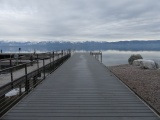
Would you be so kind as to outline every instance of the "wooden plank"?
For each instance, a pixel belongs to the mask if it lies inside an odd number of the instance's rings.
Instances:
[[[73,120],[71,119],[78,120],[157,120],[157,117],[102,117],[104,116],[98,117],[78,117],[80,116],[76,117],[65,117],[67,116],[63,117],[64,116],[58,117],[45,117],[47,116],[40,117],[37,119],[37,117],[35,116],[29,116],[25,117],[19,116],[5,116],[7,117],[2,120],[7,120],[9,119],[14,120],[47,120],[45,119],[50,120]]]
[[[5,115],[3,116],[2,120],[48,120],[76,120],[74,119],[83,120],[107,120],[105,119],[114,120],[159,120],[158,116],[157,116],[134,94],[121,82],[103,65],[96,60],[91,56],[84,53],[79,53],[81,54],[76,54],[65,63],[52,74],[40,85],[27,96]]]

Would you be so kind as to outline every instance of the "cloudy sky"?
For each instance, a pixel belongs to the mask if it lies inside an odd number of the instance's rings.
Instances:
[[[160,39],[160,0],[0,0],[0,40],[4,40],[29,41],[47,41],[45,40],[54,41],[108,41],[131,40],[149,40]]]

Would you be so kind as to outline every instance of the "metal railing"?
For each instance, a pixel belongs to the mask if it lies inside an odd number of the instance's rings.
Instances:
[[[98,52],[90,52],[90,55],[94,56],[95,58],[96,59],[100,61],[101,63],[102,61],[102,52],[100,51]]]
[[[65,54],[61,53],[55,55],[50,56],[50,58],[46,59],[45,58],[41,59],[41,60],[43,64],[41,67],[39,64],[40,59],[37,59],[27,63],[11,67],[0,71],[0,74],[5,72],[10,73],[11,81],[0,87],[0,116],[1,116],[8,110],[18,101],[35,87],[43,80],[44,80],[46,76],[50,74],[52,72],[71,56],[71,53],[69,52]],[[15,79],[14,79],[13,75],[14,73],[14,69],[17,69],[18,67],[23,68],[24,72],[24,75],[21,76]],[[37,69],[34,70],[30,72],[28,69],[32,64],[37,64]],[[7,96],[8,93],[16,90],[19,92],[16,95],[12,96]],[[46,60],[49,60],[49,63],[45,64]],[[56,60],[53,58],[57,55],[58,56]]]

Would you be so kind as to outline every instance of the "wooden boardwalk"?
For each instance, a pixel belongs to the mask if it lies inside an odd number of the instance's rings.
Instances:
[[[108,70],[105,66],[98,62],[93,57],[88,54],[83,53],[79,53],[74,55],[66,62],[45,80],[42,83],[23,99],[14,107],[6,114],[0,119],[5,120],[160,120],[139,98],[135,95]]]

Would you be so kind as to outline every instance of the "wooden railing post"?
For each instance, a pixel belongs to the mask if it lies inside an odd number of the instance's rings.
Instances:
[[[102,51],[101,53],[101,63],[102,61]]]
[[[54,50],[52,54],[53,56],[53,62],[52,60],[53,71],[55,68],[55,64],[54,59],[55,55]]]
[[[50,52],[49,54],[50,58],[50,68],[51,66],[51,60],[52,56]]]
[[[61,55],[62,58],[64,51],[62,49],[61,53],[62,57]]]
[[[37,69],[39,69],[39,60],[37,58]]]
[[[11,83],[13,80],[13,69],[11,68],[10,70],[11,78]],[[10,58],[10,67],[13,67],[12,66],[12,60]]]
[[[33,87],[36,87],[37,83],[37,81],[36,77],[33,77]]]
[[[11,75],[11,82],[13,82],[13,69],[12,68],[10,69],[10,75]],[[12,59],[10,59],[10,67],[12,67]],[[11,87],[13,88],[13,83],[11,83]]]
[[[19,95],[21,95],[22,94],[21,83],[19,86]]]
[[[27,94],[29,91],[29,83],[27,73],[27,64],[25,64],[24,68],[25,66],[25,80],[26,78],[25,83],[25,90]]]
[[[45,62],[43,58],[43,68],[44,78],[45,80]]]
[[[53,55],[53,59],[52,57],[54,63],[54,50],[52,54]]]

